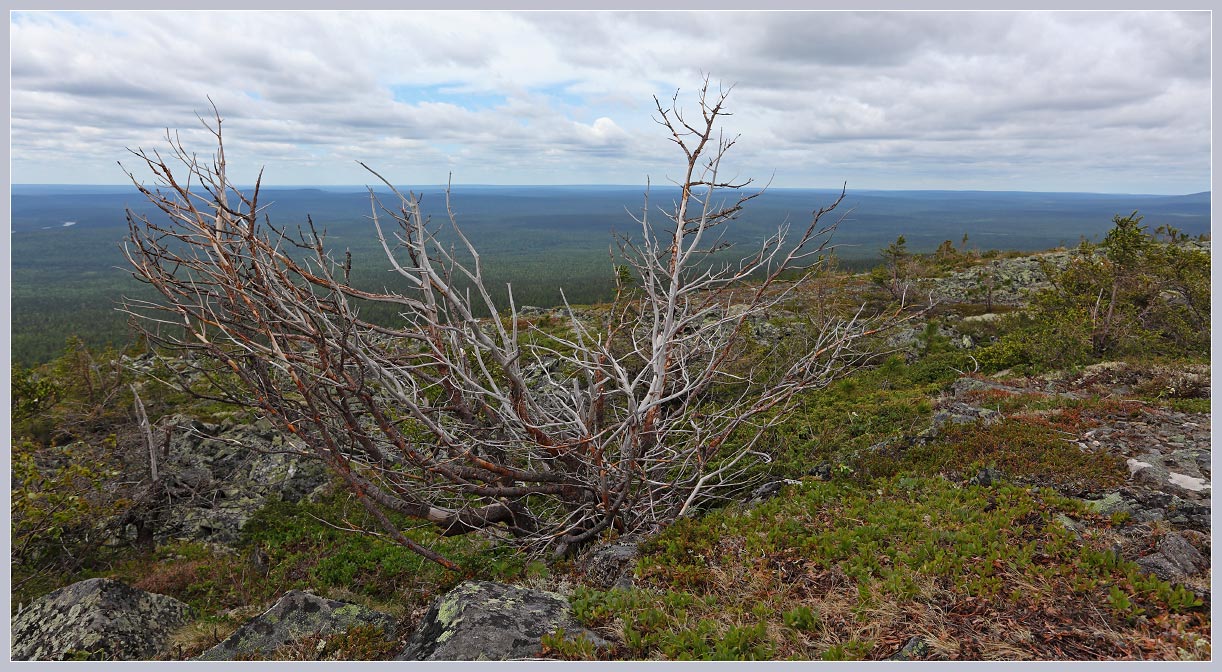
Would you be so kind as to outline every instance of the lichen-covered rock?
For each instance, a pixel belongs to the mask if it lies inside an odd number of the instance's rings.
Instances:
[[[370,625],[382,631],[388,639],[394,635],[396,620],[393,616],[351,603],[326,599],[307,592],[293,590],[285,594],[270,609],[243,625],[228,638],[199,656],[196,660],[233,660],[242,655],[270,653],[281,647],[313,635],[327,636],[344,633],[359,625]]]
[[[537,657],[542,651],[541,638],[562,629],[567,637],[586,637],[600,647],[606,642],[584,628],[573,619],[568,601],[554,593],[524,589],[493,582],[465,582],[437,600],[425,616],[419,628],[396,659],[403,660],[505,660]]]
[[[930,437],[937,436],[947,423],[958,424],[970,424],[978,421],[987,426],[1003,420],[1002,414],[995,410],[955,401],[943,404],[933,416],[930,426],[921,436]]]
[[[1178,528],[1187,528],[1202,531],[1211,530],[1211,512],[1209,499],[1188,500],[1174,493],[1152,488],[1134,487],[1124,487],[1118,491],[1122,498],[1132,502],[1132,519],[1137,522],[1165,521]]]
[[[59,660],[85,658],[95,660],[136,660],[153,658],[164,650],[171,632],[190,620],[190,607],[168,596],[141,591],[114,580],[97,578],[75,583],[47,594],[24,609],[12,621],[12,659],[17,660]]]
[[[1039,253],[1026,256],[995,260],[956,272],[943,278],[931,280],[934,299],[941,303],[984,303],[988,296],[991,283],[992,304],[1002,306],[1015,306],[1027,303],[1032,294],[1051,286],[1045,270],[1045,264],[1057,271],[1064,270],[1080,252],[1076,249]],[[1209,242],[1187,241],[1182,243],[1184,247],[1209,252],[1210,246]]]
[[[161,468],[164,493],[149,505],[149,514],[140,522],[153,528],[152,536],[158,541],[180,539],[226,544],[236,543],[242,528],[251,515],[270,500],[299,501],[326,483],[327,475],[322,463],[304,454],[305,448],[278,432],[266,421],[248,424],[229,421],[219,424],[203,423],[181,415],[172,419],[171,438]]]
[[[989,263],[972,267],[932,281],[934,298],[941,303],[985,302],[988,292],[987,286],[991,277],[992,289],[992,302],[996,305],[1019,305],[1026,302],[1030,294],[1050,285],[1041,262],[1062,270],[1067,264],[1075,251],[1059,251],[1012,258],[995,260]]]
[[[917,637],[911,637],[898,652],[889,658],[889,660],[903,661],[920,660],[926,658],[930,655],[930,648],[923,638]]]
[[[1097,499],[1084,499],[1083,503],[1094,512],[1106,517],[1110,517],[1117,514],[1127,514],[1132,515],[1134,510],[1132,502],[1128,501],[1118,492],[1110,492]]]
[[[590,554],[585,567],[585,581],[593,586],[605,590],[618,587],[624,589],[631,588],[633,581],[633,565],[639,556],[638,544],[633,541],[618,541],[597,547]]]
[[[910,361],[917,356],[919,352],[925,345],[924,331],[925,327],[924,322],[914,324],[904,324],[888,331],[884,340],[884,345],[887,350],[902,354]]]
[[[971,315],[962,317],[962,322],[967,323],[991,323],[1000,321],[1004,315],[997,313],[989,312],[976,315]]]
[[[968,480],[969,485],[976,485],[984,487],[989,487],[1001,483],[1005,477],[999,470],[989,467],[987,467],[980,470]]]
[[[1141,455],[1136,458],[1129,458],[1126,462],[1132,478],[1135,483],[1157,488],[1191,499],[1207,499],[1211,488],[1209,478],[1202,474],[1199,461],[1209,459],[1209,451],[1201,450],[1184,450],[1165,455],[1154,453]]]

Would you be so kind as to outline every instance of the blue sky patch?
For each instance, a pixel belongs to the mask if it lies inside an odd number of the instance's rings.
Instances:
[[[574,106],[583,106],[586,100],[583,96],[573,93],[568,89],[578,82],[574,80],[532,89],[533,92],[545,95],[554,99],[564,104]]]
[[[493,93],[464,91],[459,84],[440,84],[425,86],[399,85],[389,86],[395,101],[409,104],[430,103],[448,103],[470,110],[488,109],[502,105],[507,101],[504,95]]]

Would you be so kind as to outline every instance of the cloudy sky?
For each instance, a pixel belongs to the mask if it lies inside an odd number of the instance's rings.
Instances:
[[[680,88],[679,103],[692,111],[702,72],[732,88],[725,131],[742,136],[727,168],[786,187],[882,189],[963,189],[1178,193],[1210,188],[1210,20],[1207,12],[1003,12],[974,13],[708,12],[642,13],[598,12],[172,12],[14,13],[11,17],[11,160],[13,183],[121,183],[125,147],[158,148],[167,128],[179,129],[189,147],[210,151],[195,114],[208,112],[209,95],[223,113],[231,175],[250,183],[262,165],[269,184],[365,184],[371,180],[355,162],[362,159],[399,184],[438,184],[453,172],[455,183],[526,184],[640,184],[677,175],[682,158],[653,119],[653,95],[666,102]]]

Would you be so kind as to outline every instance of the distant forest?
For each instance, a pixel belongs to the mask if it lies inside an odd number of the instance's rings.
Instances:
[[[131,339],[125,316],[114,309],[122,296],[153,298],[125,269],[120,246],[126,234],[124,210],[152,211],[132,187],[87,187],[64,185],[14,185],[12,201],[12,360],[28,367],[59,355],[68,337],[78,336],[91,346],[127,344]],[[1210,232],[1210,193],[1176,196],[1011,192],[907,191],[850,191],[838,214],[844,218],[832,242],[842,267],[861,271],[878,263],[879,250],[902,234],[913,252],[931,251],[946,239],[978,250],[1036,250],[1077,243],[1082,237],[1096,241],[1110,228],[1112,216],[1139,210],[1152,229],[1167,223],[1192,236]],[[641,214],[644,187],[521,187],[463,186],[453,188],[452,201],[460,225],[479,250],[490,288],[512,283],[515,304],[549,307],[561,303],[561,291],[576,305],[609,299],[613,287],[612,234],[640,235],[629,213]],[[353,253],[353,282],[365,288],[399,287],[374,236],[368,193],[355,188],[277,188],[262,192],[272,222],[295,232],[309,215],[341,258],[345,249]],[[823,190],[774,189],[751,201],[728,237],[741,248],[775,231],[778,225],[804,226],[813,210],[832,201],[839,192]],[[424,206],[440,226],[445,217],[444,191],[439,186],[422,189]],[[674,189],[655,188],[650,195],[651,208],[666,208],[674,201]],[[383,306],[368,306],[366,316],[392,323],[395,314]]]

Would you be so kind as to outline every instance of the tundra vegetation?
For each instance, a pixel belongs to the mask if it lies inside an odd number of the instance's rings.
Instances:
[[[496,303],[485,286],[481,259],[455,219],[431,225],[410,192],[384,203],[371,194],[371,214],[404,292],[376,291],[350,285],[347,261],[307,224],[296,233],[263,220],[257,191],[236,191],[226,173],[219,116],[212,120],[218,151],[208,164],[175,143],[167,156],[135,153],[159,184],[144,191],[164,216],[133,216],[128,254],[136,273],[163,297],[126,306],[143,319],[143,338],[126,351],[92,351],[74,340],[53,364],[12,370],[13,605],[84,577],[107,576],[186,601],[202,617],[181,633],[171,657],[191,656],[214,645],[288,589],[310,589],[402,616],[402,641],[433,599],[468,576],[565,592],[578,619],[612,643],[606,648],[546,636],[545,655],[570,659],[881,659],[897,655],[955,659],[1209,659],[1209,584],[1162,580],[1135,562],[1143,549],[1172,531],[1171,522],[1140,522],[1087,503],[1129,481],[1123,455],[1075,441],[1110,424],[1162,414],[1209,414],[1208,386],[1181,373],[1209,362],[1209,254],[1172,229],[1147,230],[1138,214],[1118,216],[1101,244],[1082,243],[1063,266],[1045,263],[1046,284],[1019,305],[1001,303],[1008,254],[946,243],[931,254],[909,253],[902,237],[884,251],[885,265],[866,275],[839,268],[827,237],[837,224],[831,202],[794,230],[783,229],[740,261],[719,240],[751,197],[722,176],[721,161],[735,141],[718,134],[725,96],[704,88],[694,118],[659,102],[658,119],[686,159],[678,200],[640,211],[638,234],[620,239],[607,266],[619,288],[612,302],[538,310]],[[269,502],[247,521],[234,545],[126,536],[122,528],[167,495],[154,486],[164,424],[182,414],[207,421],[272,421],[330,468],[331,484],[309,499]],[[401,644],[356,631],[284,649],[278,658],[382,659],[396,654]],[[642,544],[629,587],[587,583],[585,550],[618,539]],[[940,281],[969,271],[978,279],[966,303],[928,305]],[[369,301],[394,305],[404,316],[398,329],[361,320]],[[983,415],[960,422],[939,421],[948,399],[970,399]],[[764,482],[781,488],[781,496],[748,501]],[[1095,380],[1100,363],[1132,379]],[[981,385],[961,393],[963,378]]]

